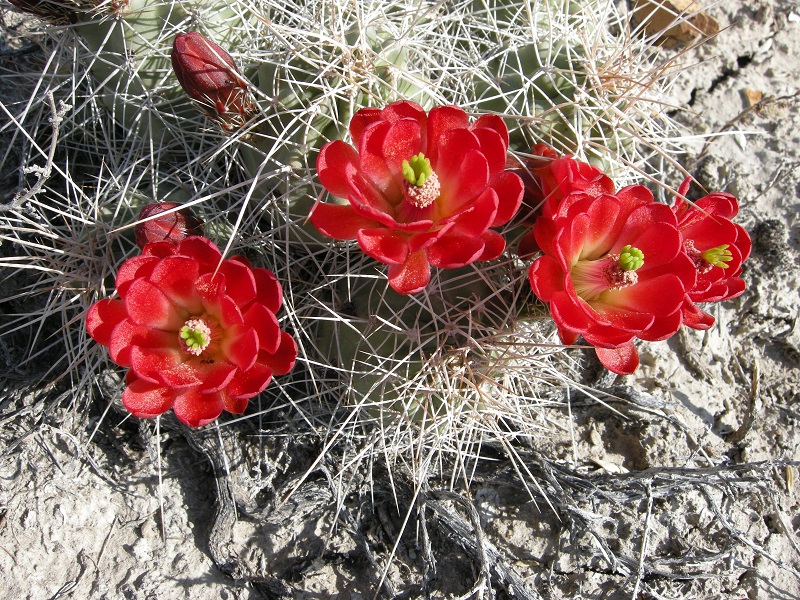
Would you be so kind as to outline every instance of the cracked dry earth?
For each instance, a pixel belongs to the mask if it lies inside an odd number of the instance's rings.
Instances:
[[[573,397],[551,416],[551,432],[522,454],[547,498],[524,490],[512,469],[500,459],[476,473],[469,505],[459,496],[431,492],[422,511],[426,523],[409,526],[392,552],[414,493],[376,467],[371,478],[353,482],[346,499],[332,496],[333,462],[300,479],[320,451],[320,441],[294,432],[288,415],[276,415],[274,423],[243,423],[193,436],[165,419],[158,433],[152,423],[137,424],[113,412],[97,426],[103,406],[78,415],[56,401],[69,391],[57,387],[38,394],[20,393],[9,379],[0,402],[0,597],[12,599],[85,598],[175,599],[180,598],[369,598],[382,596],[451,598],[494,594],[500,598],[800,599],[800,511],[797,463],[800,459],[800,296],[800,6],[789,0],[720,1],[706,11],[721,27],[715,39],[688,52],[684,45],[663,51],[684,65],[671,90],[676,117],[693,137],[683,166],[708,190],[726,190],[741,199],[741,222],[753,237],[754,249],[745,274],[749,291],[717,309],[718,325],[707,333],[688,331],[666,342],[643,345],[641,370],[623,381],[602,381],[610,395],[603,398]]]

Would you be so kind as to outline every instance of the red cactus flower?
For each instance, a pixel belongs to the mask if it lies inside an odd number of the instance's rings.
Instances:
[[[751,241],[747,232],[739,225],[730,220],[738,214],[738,200],[728,193],[712,193],[691,204],[686,201],[685,195],[689,188],[691,181],[688,177],[680,187],[672,209],[678,219],[678,227],[682,237],[684,251],[692,261],[697,271],[696,283],[691,289],[687,289],[687,297],[683,311],[683,320],[687,326],[697,329],[707,329],[713,325],[715,319],[694,304],[698,302],[715,302],[737,297],[744,292],[746,285],[741,276],[742,264],[749,256],[751,249]]]
[[[257,107],[246,82],[240,75],[235,63],[229,53],[212,41],[195,32],[178,34],[174,41],[171,56],[173,69],[184,91],[199,104],[203,111],[227,130],[237,129],[255,115]]]
[[[91,337],[109,349],[111,358],[118,365],[130,368],[126,377],[127,386],[122,397],[123,404],[133,415],[142,418],[154,417],[172,408],[179,420],[193,427],[211,423],[225,410],[238,415],[245,410],[248,400],[265,389],[274,374],[286,374],[293,368],[298,349],[290,335],[280,331],[276,315],[282,301],[281,289],[274,275],[264,268],[253,268],[243,256],[224,260],[216,246],[203,237],[189,237],[178,243],[159,242],[146,245],[142,254],[126,261],[117,273],[116,286],[120,299],[103,299],[88,310],[86,326]]]
[[[533,228],[536,240],[545,255],[532,262],[529,277],[534,293],[549,306],[563,343],[574,344],[580,335],[596,349],[597,356],[606,368],[618,374],[630,374],[638,365],[638,354],[632,343],[634,337],[650,341],[666,339],[675,333],[681,325],[681,310],[687,289],[693,289],[696,271],[692,262],[684,253],[675,215],[668,206],[655,203],[651,194],[644,186],[630,186],[614,194],[601,194],[595,197],[584,192],[575,192],[566,196],[551,219],[541,217]]]
[[[523,203],[533,211],[541,206],[541,214],[547,218],[552,218],[564,197],[574,192],[582,192],[593,197],[603,194],[614,194],[614,183],[603,171],[591,164],[576,160],[570,156],[559,156],[553,148],[544,144],[536,144],[531,151],[533,158],[522,159],[527,172],[527,177],[523,176],[523,180],[526,186]]]
[[[513,171],[521,175],[525,188],[520,215],[524,224],[532,224],[540,217],[552,219],[563,199],[571,193],[580,192],[593,197],[614,193],[614,185],[612,180],[598,168],[588,163],[576,160],[570,156],[559,156],[553,148],[544,144],[536,144],[531,151],[533,158],[516,159],[522,163]],[[532,231],[521,240],[518,251],[521,257],[532,256],[538,249]]]
[[[369,108],[360,110],[351,120],[350,133],[356,148],[341,141],[330,142],[322,148],[317,163],[319,180],[332,195],[347,199],[348,205],[317,203],[311,211],[310,221],[323,235],[342,240],[355,239],[366,254],[388,266],[389,285],[399,293],[408,294],[422,290],[429,282],[431,265],[441,268],[455,268],[498,257],[506,246],[503,237],[489,228],[504,225],[514,216],[521,202],[523,187],[520,177],[505,170],[508,135],[504,122],[495,115],[484,115],[471,124],[464,110],[450,106],[434,108],[428,114],[414,102],[400,101],[381,109]]]
[[[192,236],[202,236],[204,222],[196,216],[189,208],[180,208],[179,204],[168,202],[163,202],[146,205],[139,214],[139,221],[134,228],[137,245],[142,248],[149,243],[167,241],[176,244],[187,237]]]

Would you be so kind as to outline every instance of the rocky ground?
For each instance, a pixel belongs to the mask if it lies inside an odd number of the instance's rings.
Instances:
[[[306,598],[439,597],[589,598],[800,599],[800,323],[800,7],[792,0],[719,0],[705,11],[720,27],[716,37],[694,49],[686,41],[662,52],[679,64],[672,89],[675,117],[692,137],[683,165],[708,190],[726,190],[741,199],[740,221],[753,237],[753,254],[746,267],[747,293],[716,308],[717,326],[706,333],[692,331],[641,348],[642,366],[634,377],[600,381],[603,395],[570,397],[549,413],[549,433],[519,455],[531,472],[522,479],[501,456],[475,473],[469,496],[431,489],[418,496],[399,478],[391,484],[381,467],[348,483],[346,495],[337,495],[336,464],[324,464],[302,479],[321,449],[319,440],[297,434],[278,414],[274,423],[239,423],[192,436],[172,422],[136,424],[98,406],[79,412],[56,399],[70,396],[60,385],[27,393],[9,376],[0,403],[0,596],[7,598]],[[527,492],[519,479],[536,482]]]

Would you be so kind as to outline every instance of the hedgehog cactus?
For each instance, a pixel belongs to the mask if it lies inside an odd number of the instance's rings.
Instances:
[[[133,209],[155,201],[191,202],[210,228],[234,240],[241,231],[265,236],[251,249],[265,251],[286,288],[286,316],[307,343],[305,361],[331,394],[344,390],[354,404],[370,404],[383,395],[382,412],[406,413],[415,421],[430,408],[488,407],[495,393],[518,400],[530,395],[542,373],[547,372],[546,330],[530,314],[520,261],[496,243],[474,256],[488,261],[477,266],[462,257],[448,264],[459,269],[435,273],[420,298],[406,298],[388,289],[374,262],[351,260],[352,245],[322,239],[307,219],[315,201],[335,202],[319,184],[314,170],[321,147],[332,140],[348,140],[348,125],[358,110],[410,99],[425,109],[453,104],[476,116],[491,112],[503,117],[511,134],[509,151],[526,153],[537,143],[548,143],[560,151],[618,166],[624,179],[647,164],[640,147],[664,147],[657,104],[647,100],[659,91],[641,77],[647,54],[642,47],[628,52],[624,36],[613,37],[606,26],[622,22],[612,2],[555,0],[456,0],[434,4],[420,0],[314,2],[257,0],[216,3],[211,0],[139,0],[100,4],[90,10],[76,0],[75,10],[49,12],[49,17],[75,32],[82,51],[76,54],[92,77],[92,86],[113,118],[100,129],[116,124],[124,133],[119,155],[130,152],[129,140],[140,141],[131,160],[115,160],[129,171],[113,173],[114,179],[147,186],[125,194],[143,198]],[[483,237],[494,240],[514,229],[510,214],[484,225],[499,230]],[[188,73],[201,73],[208,65],[216,71],[205,80],[192,80]],[[25,10],[50,4],[18,0],[14,3]],[[152,196],[158,189],[176,190],[170,199]],[[331,382],[324,373],[331,365],[338,374]],[[507,334],[520,342],[496,344]]]

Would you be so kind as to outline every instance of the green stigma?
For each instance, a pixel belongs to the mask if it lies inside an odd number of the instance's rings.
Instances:
[[[733,259],[732,253],[728,250],[729,246],[728,244],[724,244],[710,249],[702,253],[702,258],[710,264],[721,268],[726,269],[730,266],[727,263]]]
[[[635,271],[642,267],[644,263],[644,254],[640,249],[627,245],[622,249],[618,263],[620,267],[623,271]]]
[[[199,355],[209,346],[211,339],[211,331],[207,324],[199,319],[190,319],[181,329],[179,333],[183,348],[188,352],[195,355]]]
[[[429,159],[424,156],[424,153],[420,152],[417,156],[412,156],[410,160],[403,160],[401,167],[404,178],[411,184],[419,187],[423,186],[428,178],[433,172]]]

